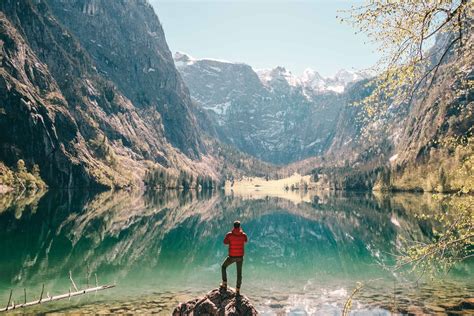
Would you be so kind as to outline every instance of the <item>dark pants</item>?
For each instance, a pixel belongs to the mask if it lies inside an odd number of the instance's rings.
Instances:
[[[221,266],[222,272],[222,278],[223,282],[227,282],[227,279],[226,268],[233,263],[236,263],[237,269],[237,283],[236,287],[239,288],[241,287],[242,279],[242,273],[243,257],[234,257],[228,256],[224,261]]]

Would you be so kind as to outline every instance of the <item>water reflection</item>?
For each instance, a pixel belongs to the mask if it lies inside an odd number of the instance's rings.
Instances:
[[[155,302],[148,309],[165,312],[177,301],[214,288],[219,282],[219,265],[227,253],[221,241],[234,219],[240,219],[250,239],[246,252],[243,289],[257,303],[259,310],[265,313],[338,313],[345,299],[357,280],[368,284],[356,305],[359,311],[374,314],[393,308],[386,303],[398,286],[399,301],[405,300],[405,306],[426,300],[422,288],[433,289],[432,283],[425,287],[401,286],[406,283],[383,268],[391,263],[401,238],[411,238],[422,240],[429,237],[432,228],[430,223],[415,219],[415,213],[442,211],[437,202],[428,195],[413,195],[375,196],[371,194],[321,194],[312,196],[307,202],[296,203],[291,200],[263,197],[252,199],[208,193],[182,192],[161,193],[113,192],[49,191],[43,196],[24,203],[10,203],[0,211],[0,248],[3,254],[0,260],[0,304],[7,301],[10,288],[39,288],[43,282],[52,294],[66,291],[69,287],[68,272],[72,271],[77,283],[85,285],[90,274],[97,273],[102,283],[116,282],[119,286],[111,292],[71,303],[58,303],[52,308],[78,308],[95,310],[99,306],[110,313],[115,305],[127,305],[129,309]],[[442,283],[446,290],[437,296],[430,292],[428,296],[435,303],[472,295],[472,286],[458,281],[447,281]],[[464,278],[472,276],[472,267],[463,265]],[[51,306],[39,307],[39,311],[48,310]],[[231,269],[230,280],[236,279]],[[141,301],[134,305],[130,301]]]

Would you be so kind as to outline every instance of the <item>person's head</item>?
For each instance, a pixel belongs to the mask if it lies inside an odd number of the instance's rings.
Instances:
[[[234,228],[238,229],[239,227],[240,229],[240,221],[236,220],[236,222],[235,220],[233,224]]]

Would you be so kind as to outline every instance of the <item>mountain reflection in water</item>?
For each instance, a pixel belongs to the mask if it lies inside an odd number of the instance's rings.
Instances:
[[[107,192],[96,194],[79,191],[50,191],[38,199],[28,198],[29,202],[5,198],[0,211],[0,304],[6,303],[12,287],[15,301],[23,301],[23,287],[37,299],[42,283],[51,294],[66,293],[70,286],[67,273],[71,270],[76,282],[83,286],[88,282],[95,283],[95,272],[101,283],[117,283],[118,287],[102,293],[65,302],[44,305],[28,311],[104,311],[109,312],[152,311],[167,314],[178,301],[201,295],[220,284],[220,265],[227,253],[221,241],[235,219],[240,219],[249,237],[244,265],[243,292],[253,300],[258,310],[264,314],[340,314],[345,300],[358,281],[364,282],[365,288],[355,299],[353,308],[360,314],[388,315],[390,310],[404,308],[418,308],[427,312],[461,298],[473,296],[472,275],[472,264],[462,264],[440,282],[422,281],[417,286],[383,267],[393,264],[393,256],[402,237],[420,240],[428,238],[432,229],[430,222],[418,220],[414,215],[424,212],[441,212],[440,205],[428,195],[399,194],[390,196],[376,196],[372,194],[326,193],[312,196],[309,202],[296,203],[280,198],[245,199],[221,194],[172,192],[167,194],[132,192]],[[235,269],[230,267],[229,283],[235,282]]]

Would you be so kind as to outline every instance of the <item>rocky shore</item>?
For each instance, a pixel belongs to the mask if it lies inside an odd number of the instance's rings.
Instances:
[[[223,289],[225,288],[215,288],[203,297],[194,299],[184,303],[180,303],[174,310],[172,316],[197,315],[227,315],[231,316],[243,315],[247,316],[258,315],[258,313],[248,298],[242,295],[236,295],[236,292],[231,288]]]

